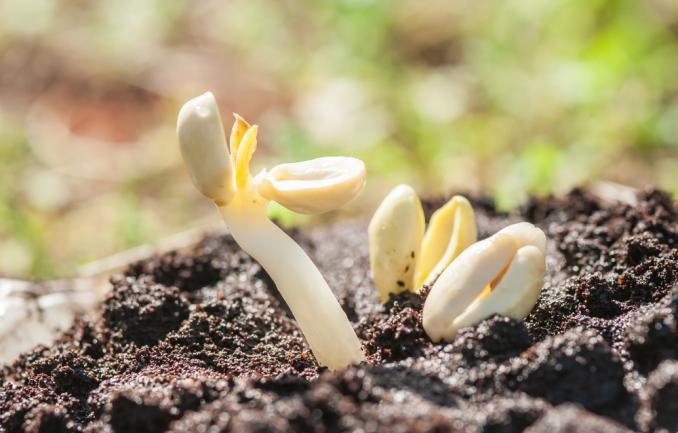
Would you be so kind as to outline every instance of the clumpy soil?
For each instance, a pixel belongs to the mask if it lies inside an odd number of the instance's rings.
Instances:
[[[130,266],[123,275],[113,278],[111,293],[94,315],[82,318],[51,347],[37,347],[4,368],[0,376],[0,431],[15,432],[442,432],[678,432],[678,210],[666,194],[656,191],[639,192],[637,205],[605,204],[581,189],[564,196],[531,200],[513,214],[498,213],[488,198],[473,198],[481,238],[514,221],[529,220],[543,228],[549,239],[545,285],[536,307],[524,322],[497,316],[462,331],[452,343],[432,344],[421,327],[421,310],[427,292],[399,294],[382,306],[369,279],[366,221],[348,221],[305,229],[292,233],[315,260],[346,311],[364,345],[369,361],[335,373],[319,367],[268,275],[226,235],[207,236],[193,251],[153,257]],[[428,214],[443,202],[442,198],[425,202]]]

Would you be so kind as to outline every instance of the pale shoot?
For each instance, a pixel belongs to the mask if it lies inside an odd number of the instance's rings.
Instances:
[[[346,157],[322,158],[295,164],[284,164],[253,178],[249,168],[251,159],[256,149],[258,126],[250,125],[237,114],[230,136],[230,154],[229,158],[222,127],[215,125],[219,118],[217,106],[211,93],[207,93],[188,102],[181,110],[178,122],[178,133],[184,158],[195,184],[201,192],[214,200],[232,236],[241,248],[257,260],[270,276],[295,317],[319,364],[334,370],[365,360],[360,342],[343,310],[319,271],[302,248],[277,226],[267,218],[266,208],[271,199],[294,210],[310,213],[322,212],[337,208],[353,198],[363,187],[365,180],[365,167],[361,161]]]

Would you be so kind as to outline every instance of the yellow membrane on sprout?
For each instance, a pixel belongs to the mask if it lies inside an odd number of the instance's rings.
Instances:
[[[528,223],[520,223],[508,227],[487,239],[477,242],[465,250],[451,263],[434,284],[423,308],[423,325],[430,338],[435,341],[444,340],[451,341],[461,327],[472,325],[494,314],[502,314],[522,320],[529,313],[536,302],[541,288],[545,267],[545,236],[541,230]]]
[[[414,270],[424,231],[424,216],[421,203],[415,191],[409,185],[399,185],[386,196],[372,218],[368,228],[370,255],[370,263],[372,278],[382,301],[388,300],[388,293],[397,293],[412,289]]]
[[[431,284],[461,252],[477,240],[477,232],[473,208],[467,199],[458,195],[453,197],[442,207],[433,213],[422,242],[420,255],[417,264],[414,279],[414,287],[418,290],[425,284]]]
[[[251,126],[248,122],[243,119],[239,114],[234,113],[235,120],[231,130],[230,139],[229,137],[230,154],[234,164],[235,164],[235,158],[237,154],[240,144],[244,136],[247,131]]]
[[[238,189],[242,189],[246,187],[251,178],[250,173],[250,162],[253,155],[256,150],[257,144],[258,125],[253,125],[245,133],[241,141],[237,147],[237,153],[235,157],[235,161],[236,171],[235,175],[236,185]]]

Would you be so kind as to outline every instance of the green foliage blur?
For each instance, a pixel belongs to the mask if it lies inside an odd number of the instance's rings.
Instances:
[[[559,193],[594,180],[614,181],[635,187],[656,185],[678,194],[678,3],[674,0],[510,0],[499,2],[468,0],[232,0],[228,1],[140,0],[133,2],[62,0],[3,0],[0,4],[0,275],[46,278],[75,275],[83,263],[187,229],[218,221],[209,203],[194,191],[181,164],[174,135],[175,114],[184,100],[210,89],[217,95],[227,124],[233,111],[260,125],[262,133],[254,165],[261,167],[328,154],[345,154],[365,159],[369,172],[369,187],[351,211],[369,213],[388,189],[403,181],[414,185],[424,196],[454,190],[491,193],[503,209],[515,206],[529,194]],[[299,220],[277,208],[273,211],[291,224]]]

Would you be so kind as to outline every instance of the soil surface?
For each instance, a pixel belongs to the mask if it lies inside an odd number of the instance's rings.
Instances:
[[[525,322],[497,316],[462,331],[452,343],[432,344],[421,327],[421,309],[427,292],[394,296],[382,306],[369,279],[366,221],[346,221],[292,233],[320,267],[364,343],[369,362],[336,373],[319,368],[289,312],[266,273],[226,235],[207,236],[191,253],[172,253],[137,263],[112,280],[112,292],[93,316],[81,319],[51,347],[37,347],[0,372],[0,431],[15,432],[436,432],[678,432],[678,211],[667,195],[657,191],[640,192],[637,205],[605,204],[580,189],[562,198],[532,199],[514,214],[497,213],[491,200],[472,197],[482,238],[511,223],[526,219],[542,227],[549,237],[546,280],[539,302]],[[426,202],[427,214],[444,202],[442,198]]]

